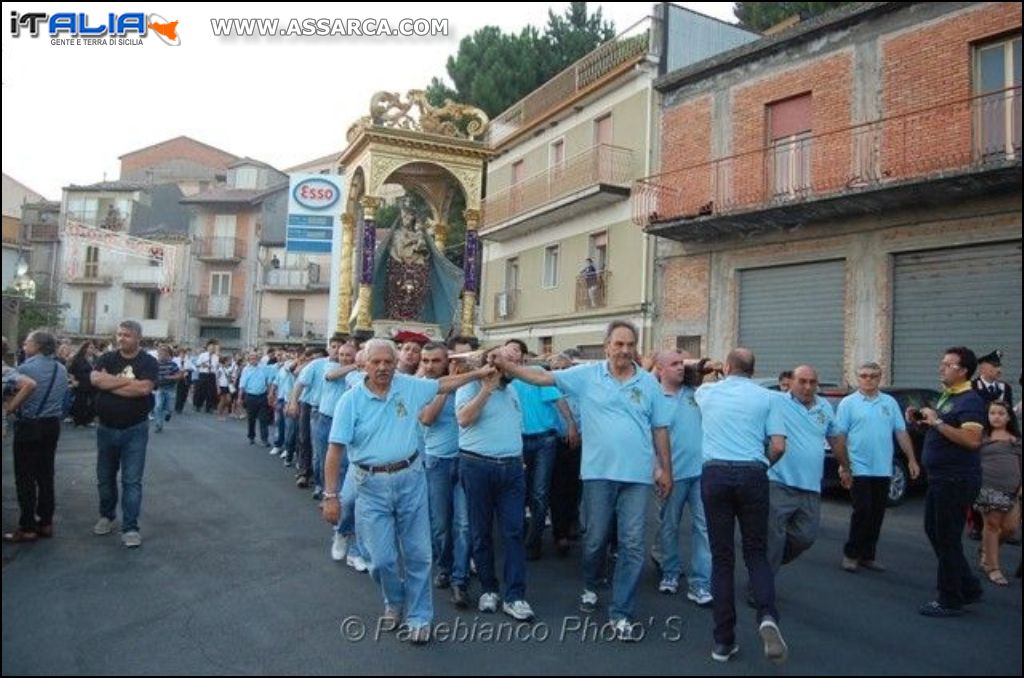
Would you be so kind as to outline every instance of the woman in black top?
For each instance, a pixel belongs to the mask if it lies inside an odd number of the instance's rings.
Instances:
[[[72,379],[74,398],[71,412],[73,419],[74,426],[86,426],[92,423],[95,416],[94,405],[95,390],[91,384],[90,377],[93,367],[93,360],[95,353],[95,349],[91,341],[85,341],[74,356],[68,368],[68,372]]]

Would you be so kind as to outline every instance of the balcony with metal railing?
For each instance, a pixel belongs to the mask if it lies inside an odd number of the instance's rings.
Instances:
[[[482,221],[480,232],[482,237],[501,241],[606,205],[627,199],[634,176],[634,153],[630,149],[604,144],[600,144],[494,194],[486,197],[482,204]]]
[[[552,78],[491,121],[486,141],[493,148],[498,148],[552,115],[568,107],[612,77],[629,70],[638,63],[648,58],[657,59],[660,52],[660,37],[655,21],[648,17],[628,28],[611,40],[598,47]]]
[[[580,312],[607,307],[610,276],[610,271],[601,271],[590,275],[584,273],[577,276],[575,288],[575,311]]]
[[[109,318],[98,318],[94,316],[66,316],[63,320],[63,328],[65,333],[76,336],[108,336],[113,337],[117,330],[117,321]]]
[[[260,340],[267,343],[284,342],[292,342],[326,340],[327,334],[327,320],[315,321],[291,321],[287,319],[276,318],[278,319],[259,319],[259,334]]]
[[[196,256],[200,261],[215,262],[231,262],[236,263],[242,261],[245,255],[245,243],[242,239],[227,237],[202,237],[197,239],[194,245]]]
[[[278,291],[283,292],[322,291],[329,289],[329,280],[321,276],[321,266],[314,263],[306,266],[293,268],[273,268],[265,271],[263,278],[263,289],[270,292]]]
[[[65,275],[65,284],[74,286],[95,287],[107,287],[112,285],[115,278],[119,272],[115,266],[111,264],[94,262],[86,262],[75,267]]]
[[[236,297],[223,295],[201,295],[189,297],[190,312],[195,316],[202,319],[213,319],[234,320],[238,318],[240,313],[240,299]]]
[[[942,204],[972,196],[993,195],[1021,189],[1021,86],[817,134],[809,133],[748,152],[685,167],[637,181],[633,187],[633,220],[651,233],[682,241],[710,240],[732,234],[748,234],[815,221],[878,213],[912,204]]]
[[[122,286],[137,289],[157,289],[164,284],[164,272],[162,267],[146,265],[140,266],[136,265],[126,267],[122,272]]]

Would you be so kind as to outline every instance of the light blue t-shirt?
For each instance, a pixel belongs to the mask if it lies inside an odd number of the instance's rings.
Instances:
[[[431,426],[422,426],[425,450],[426,454],[440,458],[451,458],[457,456],[459,447],[459,429],[456,417],[455,404],[455,397],[452,393],[445,396],[445,402],[437,418]]]
[[[776,397],[780,402],[786,429],[786,451],[782,459],[769,470],[769,480],[794,488],[820,493],[824,465],[826,437],[837,435],[833,407],[819,395],[810,409],[791,394],[777,393]]]
[[[837,432],[846,436],[852,476],[888,477],[892,475],[894,432],[906,430],[904,419],[894,398],[882,392],[873,398],[868,398],[858,391],[845,397],[838,405],[836,416]]]
[[[517,380],[512,381],[511,386],[515,389],[522,411],[522,431],[524,435],[533,435],[558,430],[557,419],[561,416],[555,409],[555,403],[563,397],[560,391],[553,387],[540,387]],[[531,368],[541,370],[543,368]]]
[[[653,484],[655,461],[652,428],[666,428],[671,424],[672,412],[658,382],[648,372],[636,368],[633,376],[623,383],[612,377],[606,361],[554,372],[556,384],[562,392],[578,401],[583,437],[581,476],[582,480],[608,480],[634,483]]]
[[[468,427],[458,426],[458,445],[461,449],[482,455],[500,458],[522,456],[522,417],[516,391],[509,386],[493,390],[475,423]],[[457,390],[455,398],[455,411],[460,410],[476,397],[482,388],[479,382],[474,381],[461,387]]]
[[[297,383],[303,385],[304,388],[299,400],[303,403],[313,406],[317,406],[319,402],[321,389],[325,381],[324,376],[327,367],[330,363],[328,358],[322,357],[316,359],[304,367],[298,376]]]
[[[271,373],[266,366],[260,365],[246,365],[243,369],[239,381],[239,388],[248,395],[257,396],[266,395],[268,388],[269,378]]]
[[[786,435],[784,422],[781,411],[772,392],[756,384],[748,378],[740,376],[729,376],[725,380],[700,386],[696,391],[695,398],[701,409],[703,429],[703,453],[704,461],[750,462],[755,461],[768,465],[766,446],[771,435]]]
[[[292,365],[290,363],[285,366],[281,366],[278,370],[275,377],[276,391],[277,402],[287,401],[295,384],[296,378],[291,369]]]
[[[318,406],[318,411],[332,417],[337,404],[341,397],[348,389],[345,378],[343,377],[333,380],[326,380],[326,374],[331,371],[342,367],[340,363],[334,362],[329,362],[325,368]]]
[[[672,410],[672,419],[669,429],[672,453],[673,480],[679,480],[698,477],[702,474],[703,457],[702,450],[702,427],[700,410],[694,397],[695,389],[687,386],[682,386],[676,394],[663,393],[663,397],[667,400]]]
[[[365,381],[366,372],[362,370],[355,370],[345,375],[345,381],[347,390],[354,388]]]
[[[339,401],[335,411],[329,436],[329,442],[345,445],[348,461],[364,465],[381,465],[393,463],[407,458],[417,451],[420,432],[419,413],[437,394],[439,386],[437,381],[395,374],[386,398],[382,398],[371,392],[364,383],[346,392]]]

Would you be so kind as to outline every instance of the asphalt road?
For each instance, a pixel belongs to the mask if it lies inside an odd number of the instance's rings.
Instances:
[[[935,561],[922,530],[923,501],[918,495],[887,515],[878,554],[889,572],[847,574],[838,567],[850,509],[841,498],[826,499],[819,542],[778,576],[781,625],[790,647],[790,660],[781,670],[762,658],[751,609],[739,609],[741,653],[726,666],[711,661],[711,613],[677,596],[658,595],[654,570],[648,563],[638,604],[647,637],[633,646],[606,641],[602,615],[588,620],[575,611],[580,585],[578,554],[560,560],[548,550],[543,560],[528,565],[527,597],[538,615],[538,624],[521,627],[502,615],[456,614],[443,591],[435,595],[435,630],[450,637],[414,648],[390,633],[375,637],[381,601],[369,578],[328,559],[330,529],[321,521],[308,491],[297,490],[279,460],[246,443],[243,423],[190,413],[171,422],[164,434],[150,434],[141,525],[145,545],[129,552],[115,535],[99,538],[90,533],[97,516],[94,431],[65,428],[58,453],[56,538],[28,545],[3,545],[2,674],[593,674],[901,674],[1022,675],[1021,580],[1002,590],[985,582],[985,600],[962,618],[935,620],[917,615],[918,605],[934,597]],[[9,438],[3,450],[3,529],[14,529],[17,519]],[[1020,548],[1004,547],[1005,568],[1013,571],[1020,559]]]

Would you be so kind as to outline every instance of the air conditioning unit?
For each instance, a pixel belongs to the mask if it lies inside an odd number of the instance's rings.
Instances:
[[[507,292],[502,292],[497,295],[497,316],[500,318],[507,318],[509,314],[509,296]]]
[[[320,282],[321,268],[319,264],[315,263],[309,263],[308,266],[308,275],[310,284],[319,284]]]

